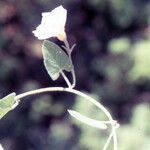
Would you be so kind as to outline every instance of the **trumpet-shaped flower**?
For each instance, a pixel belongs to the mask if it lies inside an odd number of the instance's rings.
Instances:
[[[42,40],[47,39],[51,37],[56,37],[60,40],[64,41],[66,39],[65,26],[67,14],[67,10],[65,9],[61,6],[60,6],[56,8],[50,12],[46,12],[42,13],[42,17],[41,24],[35,29],[37,30],[32,31],[37,38]]]

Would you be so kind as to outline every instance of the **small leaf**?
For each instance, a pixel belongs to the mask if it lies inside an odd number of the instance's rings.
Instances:
[[[14,93],[12,93],[10,94],[5,97],[1,99],[0,100],[0,119],[7,113],[11,110],[13,109],[18,105],[18,101],[15,100],[15,98],[16,94]]]
[[[101,129],[107,129],[107,128],[106,124],[105,124],[100,121],[89,118],[77,112],[72,110],[68,110],[69,114],[80,121],[90,126]]]
[[[44,59],[44,64],[48,73],[52,79],[53,80],[57,80],[60,74],[60,73],[62,70],[71,71],[73,66],[71,61],[65,52],[57,45],[49,41],[45,40],[44,41],[42,46],[42,50]]]

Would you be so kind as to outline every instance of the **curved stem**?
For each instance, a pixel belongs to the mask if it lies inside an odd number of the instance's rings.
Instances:
[[[26,92],[16,96],[16,99],[20,99],[30,95],[37,94],[45,92],[50,92],[54,91],[53,92],[57,91],[61,91],[66,92],[73,93],[82,97],[83,97],[95,105],[103,111],[111,122],[112,122],[114,121],[111,116],[109,112],[108,112],[106,108],[97,101],[91,97],[77,90],[69,88],[59,87],[47,87],[49,88],[45,88],[37,89],[32,91]]]
[[[61,71],[61,74],[66,82],[69,88],[73,87],[72,86],[69,80],[63,71]]]
[[[56,92],[54,91],[67,92],[72,93],[82,97],[86,99],[90,102],[97,106],[97,107],[103,111],[108,118],[111,123],[112,127],[112,132],[114,144],[114,150],[117,150],[117,139],[115,129],[117,128],[115,127],[116,121],[114,121],[111,115],[107,109],[101,104],[93,98],[77,90],[71,88],[57,87],[49,87],[47,88],[43,88],[27,92],[21,94],[16,96],[15,99],[18,100],[25,97],[30,95],[37,94],[45,92],[53,92],[51,91]]]
[[[74,88],[76,84],[76,78],[74,68],[73,68],[71,72],[72,74],[73,81],[72,86],[72,88]]]

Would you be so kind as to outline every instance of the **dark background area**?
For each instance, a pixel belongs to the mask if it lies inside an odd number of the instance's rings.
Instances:
[[[67,17],[66,30],[70,44],[77,44],[72,55],[75,68],[77,81],[76,89],[92,94],[98,100],[108,108],[114,117],[122,125],[118,131],[119,147],[120,150],[150,150],[150,144],[150,72],[150,0],[0,0],[0,96],[1,98],[12,92],[21,93],[31,90],[44,87],[61,86],[65,85],[64,79],[60,78],[55,83],[51,80],[46,71],[43,64],[41,49],[42,42],[35,38],[32,32],[41,21],[41,12],[50,11],[60,5],[67,9],[68,13]],[[6,150],[95,150],[101,150],[108,136],[107,132],[97,130],[87,126],[71,120],[66,109],[74,109],[90,117],[103,118],[101,111],[93,108],[93,106],[80,98],[70,94],[57,92],[59,93],[48,93],[35,95],[22,99],[18,107],[6,115],[0,122],[0,141]],[[50,39],[60,45],[64,44],[54,38]],[[113,150],[112,145],[108,149]]]

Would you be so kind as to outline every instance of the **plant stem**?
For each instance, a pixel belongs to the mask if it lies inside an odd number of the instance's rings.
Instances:
[[[95,105],[103,111],[111,122],[115,122],[114,121],[111,116],[109,112],[108,112],[106,108],[97,101],[91,97],[77,90],[69,88],[59,87],[47,87],[49,88],[45,88],[37,89],[32,91],[26,92],[16,96],[16,99],[20,99],[25,97],[31,95],[37,94],[45,92],[50,92],[54,91],[53,92],[57,91],[61,91],[66,92],[73,93],[79,96],[83,97]]]
[[[76,84],[76,78],[74,69],[74,67],[71,71],[73,79],[72,88],[74,88]]]
[[[106,150],[110,142],[113,135],[113,131],[112,131],[109,136],[103,148],[103,150]]]
[[[73,48],[70,48],[70,46],[68,42],[67,37],[64,41],[65,46],[65,50],[66,50],[69,58],[72,63],[72,60],[71,55],[74,47],[73,45]],[[73,79],[72,88],[74,88],[76,84],[76,78],[75,74],[74,65],[71,71],[72,77]]]
[[[112,126],[113,139],[114,143],[114,150],[115,150],[119,149],[117,148],[118,146],[117,137],[116,133],[116,129],[117,127],[118,129],[119,125],[117,122],[116,126]],[[118,124],[118,128],[117,126]]]
[[[61,74],[66,82],[69,88],[73,87],[72,86],[69,80],[63,71],[61,71]]]
[[[97,107],[103,111],[108,118],[111,123],[112,127],[112,136],[110,136],[110,140],[113,135],[114,149],[115,150],[117,150],[117,141],[116,130],[115,132],[116,128],[114,122],[117,122],[115,121],[114,121],[111,115],[107,109],[101,104],[97,101],[91,97],[77,90],[71,88],[57,87],[49,87],[47,88],[43,88],[31,91],[26,92],[18,95],[14,98],[17,100],[18,100],[25,97],[30,95],[42,93],[46,92],[50,92],[54,91],[53,92],[57,91],[66,92],[72,93],[82,97],[86,99],[90,102],[97,106]],[[106,144],[105,148],[107,146]]]
[[[67,39],[67,37],[64,41],[64,42],[66,49],[66,50],[69,56],[69,53],[71,53],[71,51],[69,43]]]

